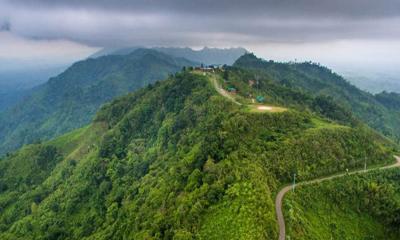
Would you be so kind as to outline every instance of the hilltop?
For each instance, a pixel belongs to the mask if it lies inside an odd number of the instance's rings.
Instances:
[[[266,61],[258,58],[252,54],[246,54],[236,61],[234,66],[249,69],[255,71],[260,75],[264,75],[270,82],[302,92],[315,97],[319,96],[324,97],[329,97],[334,102],[349,112],[353,112],[354,116],[385,135],[399,142],[400,136],[400,111],[388,105],[388,101],[384,101],[389,98],[384,96],[388,93],[374,95],[361,90],[351,84],[343,78],[327,68],[310,62],[300,63],[282,63],[271,61]],[[390,96],[391,100],[399,102],[399,97],[395,93]]]

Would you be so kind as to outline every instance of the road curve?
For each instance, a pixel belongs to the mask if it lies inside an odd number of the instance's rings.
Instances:
[[[276,212],[279,228],[279,240],[285,240],[286,236],[286,233],[285,222],[282,209],[282,205],[283,199],[286,193],[290,191],[292,188],[292,186],[287,186],[282,189],[281,189],[276,198],[275,204],[276,208]],[[337,178],[349,175],[351,175],[359,173],[364,173],[369,172],[375,170],[380,170],[398,167],[400,167],[400,157],[396,156],[394,156],[397,162],[394,164],[382,167],[373,168],[366,170],[360,170],[348,173],[345,173],[331,176],[317,179],[309,181],[301,182],[296,185],[297,186],[307,185],[320,182]]]

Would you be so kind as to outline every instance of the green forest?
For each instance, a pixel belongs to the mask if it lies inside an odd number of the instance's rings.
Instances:
[[[308,186],[304,186],[297,188],[295,192],[290,193],[285,201],[286,216],[288,227],[288,235],[293,239],[394,239],[399,239],[400,235],[399,227],[400,223],[400,169],[390,169],[392,170],[377,171],[366,174],[358,174],[336,179],[335,181],[329,181]]]
[[[370,165],[385,165],[393,162],[392,156],[397,146],[390,140],[377,133],[329,96],[315,96],[305,91],[276,82],[267,74],[256,69],[235,66],[209,73],[200,74],[189,67],[164,81],[156,82],[104,105],[97,113],[90,125],[45,142],[37,142],[5,156],[0,161],[0,239],[221,239],[275,239],[279,236],[274,201],[276,194],[281,187],[292,181],[294,172],[300,181],[363,167],[365,161]],[[248,109],[249,96],[264,96],[266,103],[286,109],[280,112],[255,112]],[[242,105],[237,104],[218,93],[211,80],[215,78],[222,87],[234,86],[237,90],[235,97]],[[259,83],[251,86],[247,83],[253,78]]]

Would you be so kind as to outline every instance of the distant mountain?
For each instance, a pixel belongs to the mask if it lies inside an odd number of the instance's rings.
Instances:
[[[21,100],[25,96],[28,94],[29,90],[23,90],[17,89],[19,90],[13,89],[8,89],[6,90],[0,91],[0,112],[5,110],[11,107]]]
[[[195,62],[202,63],[207,65],[218,64],[224,64],[231,65],[241,56],[245,54],[247,50],[243,48],[228,48],[224,49],[212,48],[208,48],[206,47],[200,50],[194,50],[190,48],[173,48],[159,47],[155,47],[151,49],[153,49],[167,54],[173,56],[178,57],[182,57]],[[94,58],[106,55],[125,55],[130,53],[134,51],[140,47],[128,47],[126,48],[119,48],[121,49],[112,48],[108,49],[108,48],[101,50],[90,57]]]
[[[395,111],[400,111],[400,95],[399,93],[391,92],[387,92],[385,91],[375,95],[375,98],[382,104],[389,109]]]
[[[359,88],[374,94],[384,91],[391,92],[395,92],[400,93],[400,70],[386,69],[381,70],[381,71],[365,69],[366,68],[358,69],[348,69],[343,67],[338,69],[341,75]]]
[[[182,67],[197,64],[188,60],[170,56],[154,50],[144,49],[139,49],[127,55],[113,55],[81,61],[74,64],[63,73],[31,91],[29,96],[20,101],[12,108],[0,114],[0,153],[4,153],[17,148],[24,144],[43,139],[48,139],[89,123],[98,108],[104,103],[118,96],[148,85],[158,80],[164,79],[170,74],[179,71]]]
[[[107,47],[109,48],[104,48],[100,50],[89,56],[89,58],[96,58],[104,56],[113,55],[127,55],[133,52],[138,49],[143,49],[146,47],[131,47],[123,48],[111,47]]]
[[[50,77],[55,76],[59,74],[65,70],[68,66],[58,66],[56,67],[43,68],[37,69],[27,68],[19,70],[7,71],[0,71],[0,112],[12,106],[20,100],[29,93],[31,88],[39,85],[47,81]]]
[[[258,58],[252,54],[246,54],[237,60],[234,66],[258,71],[268,76],[270,80],[282,85],[293,89],[297,89],[313,96],[329,96],[337,103],[350,111],[357,117],[368,124],[368,125],[384,134],[397,140],[400,140],[400,111],[389,107],[378,97],[370,93],[361,90],[351,84],[342,77],[336,74],[329,69],[319,65],[308,62],[302,63],[282,63],[271,61],[266,61]]]

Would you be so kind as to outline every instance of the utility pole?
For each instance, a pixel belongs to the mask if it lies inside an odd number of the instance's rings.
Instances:
[[[292,186],[293,193],[295,191],[296,179],[296,173],[294,173],[293,184],[293,188]]]
[[[367,161],[366,163],[367,157],[365,157],[364,166],[364,170],[367,171]]]

